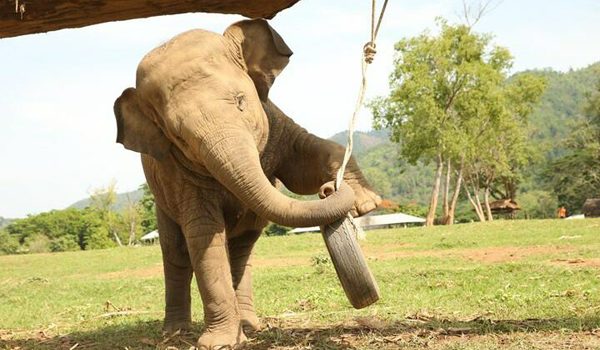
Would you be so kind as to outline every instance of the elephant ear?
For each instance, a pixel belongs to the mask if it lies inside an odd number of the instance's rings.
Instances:
[[[158,160],[164,159],[169,153],[172,144],[156,124],[140,110],[139,103],[135,88],[127,88],[115,102],[114,106],[114,110],[117,126],[117,138],[116,142],[123,144],[125,148],[137,152],[149,155]]]
[[[278,33],[263,19],[255,19],[241,21],[233,24],[225,31],[224,35],[229,38],[241,44],[242,53],[249,75],[253,81],[261,101],[266,102],[268,98],[268,93],[276,78],[289,63],[289,59],[293,52]]]

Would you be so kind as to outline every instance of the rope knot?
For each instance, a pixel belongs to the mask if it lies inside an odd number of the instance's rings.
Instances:
[[[363,48],[363,53],[365,62],[369,64],[373,62],[376,53],[377,53],[376,49],[376,45],[374,42],[370,41],[365,44]]]

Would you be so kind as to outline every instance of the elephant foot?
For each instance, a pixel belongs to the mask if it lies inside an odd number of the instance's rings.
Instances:
[[[189,320],[165,320],[164,322],[163,329],[163,333],[168,334],[173,334],[178,331],[187,331],[191,329],[191,321]]]
[[[258,331],[261,329],[261,323],[254,310],[240,310],[241,325],[245,331],[253,332]]]
[[[208,328],[200,337],[197,342],[197,346],[198,350],[231,350],[247,340],[239,321],[235,324],[230,326],[212,329]]]

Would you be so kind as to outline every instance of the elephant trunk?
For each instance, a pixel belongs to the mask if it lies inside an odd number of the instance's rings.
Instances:
[[[241,201],[246,206],[262,217],[279,224],[291,227],[305,227],[325,225],[345,216],[351,209],[354,201],[354,193],[348,185],[343,184],[337,192],[322,200],[301,201],[290,198],[284,195],[273,186],[265,175],[260,164],[260,157],[254,141],[249,135],[231,135],[214,142],[210,142],[201,147],[204,163],[209,172]]]

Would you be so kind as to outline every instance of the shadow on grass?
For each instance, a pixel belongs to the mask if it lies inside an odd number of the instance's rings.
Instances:
[[[319,349],[346,350],[362,348],[395,349],[402,347],[413,347],[428,346],[436,340],[458,338],[515,333],[582,332],[598,331],[600,327],[600,316],[596,317],[513,320],[500,320],[478,319],[467,321],[446,320],[433,318],[423,319],[411,319],[389,322],[375,318],[358,318],[341,325],[309,327],[297,327],[285,320],[277,319],[270,320],[270,325],[263,330],[249,335],[249,342],[240,348],[246,350],[263,350],[275,348],[292,349]],[[196,331],[169,337],[161,335],[161,322],[156,320],[117,325],[106,326],[95,330],[76,332],[60,336],[47,336],[41,332],[25,337],[13,334],[9,331],[0,331],[0,349],[187,349],[193,347],[200,332],[201,324],[193,325]]]

